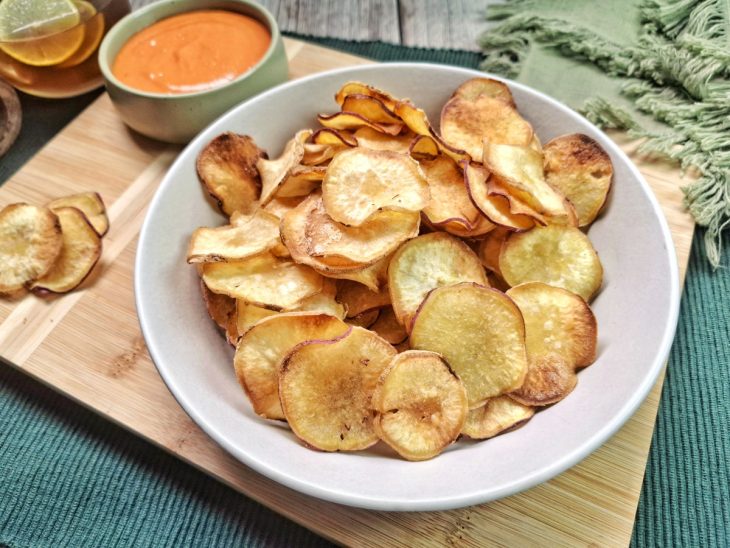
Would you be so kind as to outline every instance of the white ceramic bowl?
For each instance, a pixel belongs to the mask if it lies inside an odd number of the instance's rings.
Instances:
[[[582,131],[597,140],[611,156],[615,171],[614,185],[606,212],[588,231],[605,268],[604,288],[592,304],[599,326],[598,360],[580,373],[578,386],[566,400],[541,412],[520,429],[480,443],[459,441],[434,460],[414,463],[395,458],[377,448],[359,453],[324,453],[304,448],[285,426],[256,417],[231,368],[233,352],[208,317],[201,298],[195,268],[185,263],[187,240],[196,227],[222,224],[225,220],[207,202],[195,172],[195,158],[203,146],[224,130],[252,135],[273,157],[281,152],[283,145],[299,128],[314,127],[316,113],[336,111],[333,95],[346,80],[360,80],[413,100],[437,122],[441,106],[460,83],[483,73],[447,66],[405,63],[356,67],[324,73],[282,85],[232,109],[192,141],[169,170],[150,207],[140,237],[135,270],[136,302],[141,325],[152,358],[172,393],[197,424],[237,459],[264,475],[301,492],[338,503],[380,510],[440,510],[480,503],[510,495],[546,481],[582,460],[614,434],[638,408],[654,383],[668,355],[678,316],[679,286],[676,260],[670,234],[657,202],[638,170],[611,140],[575,112],[540,93],[515,83],[509,83],[521,113],[531,122],[543,142],[562,134]]]

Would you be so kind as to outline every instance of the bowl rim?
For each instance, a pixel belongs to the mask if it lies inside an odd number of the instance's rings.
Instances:
[[[180,2],[182,0],[157,0],[157,1],[127,14],[114,25],[104,37],[99,47],[97,57],[100,71],[107,84],[111,84],[127,93],[146,98],[155,99],[195,98],[226,89],[235,84],[254,76],[269,60],[274,54],[281,36],[277,21],[267,8],[250,0],[211,0],[217,4],[244,5],[262,16],[270,33],[271,39],[268,49],[258,62],[245,72],[241,74],[233,80],[222,85],[199,91],[180,93],[160,93],[141,90],[127,85],[120,81],[113,73],[112,66],[113,60],[109,60],[112,37],[125,31],[126,27],[139,18]],[[189,7],[167,14],[140,28],[131,34],[124,43],[146,28],[164,19],[189,12],[210,9],[226,10],[224,7],[203,6],[192,4]]]
[[[169,168],[150,203],[139,237],[135,260],[134,277],[135,303],[142,332],[153,363],[176,401],[203,431],[237,460],[258,473],[296,491],[327,501],[363,509],[385,511],[442,511],[485,503],[516,494],[546,482],[579,463],[607,442],[636,412],[655,384],[669,356],[678,321],[681,296],[677,258],[669,225],[656,196],[636,166],[617,144],[599,128],[565,104],[529,86],[495,75],[468,68],[421,62],[397,62],[345,67],[317,73],[281,84],[235,106],[208,126],[189,143]],[[422,501],[396,501],[372,495],[354,494],[321,486],[271,466],[252,457],[235,445],[220,432],[216,426],[198,413],[195,406],[178,392],[177,381],[167,368],[157,364],[164,362],[162,349],[151,334],[152,325],[148,323],[146,309],[155,305],[142,299],[144,280],[141,270],[144,260],[142,247],[147,240],[154,213],[162,202],[162,190],[174,182],[170,175],[184,160],[189,150],[197,147],[218,122],[231,118],[249,102],[261,100],[282,90],[319,78],[351,72],[378,70],[385,65],[398,72],[416,67],[458,70],[465,76],[494,78],[510,86],[535,95],[555,107],[562,115],[579,118],[606,138],[606,144],[625,165],[639,183],[658,222],[664,243],[668,243],[667,255],[669,266],[669,300],[668,313],[657,351],[644,379],[613,417],[576,449],[533,473],[515,480],[499,489],[486,494],[482,490],[466,495],[449,495]]]

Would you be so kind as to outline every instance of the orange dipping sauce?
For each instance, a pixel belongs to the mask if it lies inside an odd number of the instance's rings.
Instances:
[[[233,12],[220,10],[200,10],[170,17],[157,22],[131,37],[120,50],[112,66],[114,76],[129,87],[144,91],[167,94],[188,93],[202,91],[221,86],[233,80],[253,67],[264,56],[271,42],[270,33],[264,25],[254,18]]]

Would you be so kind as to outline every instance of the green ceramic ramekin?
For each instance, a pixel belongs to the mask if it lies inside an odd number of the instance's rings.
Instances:
[[[170,143],[186,143],[204,128],[223,113],[244,100],[287,80],[288,76],[288,63],[281,35],[274,18],[266,9],[248,0],[161,0],[126,16],[113,27],[103,40],[99,52],[99,63],[107,90],[122,119],[129,127],[146,136]],[[217,88],[199,92],[180,94],[161,94],[137,90],[122,83],[112,74],[111,67],[120,49],[133,35],[161,19],[185,12],[202,9],[224,9],[250,16],[262,22],[271,34],[271,44],[264,56],[252,69],[229,83]]]

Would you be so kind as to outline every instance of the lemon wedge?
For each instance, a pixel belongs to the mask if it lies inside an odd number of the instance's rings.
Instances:
[[[67,68],[79,65],[91,56],[95,52],[101,41],[104,34],[105,26],[105,21],[103,13],[97,13],[96,9],[90,2],[83,0],[75,0],[81,16],[81,20],[86,22],[84,24],[85,32],[84,39],[82,43],[73,55],[58,65],[59,68]]]
[[[3,0],[0,4],[0,49],[8,55],[25,64],[33,66],[50,66],[59,64],[70,58],[83,45],[85,33],[84,27],[81,23],[81,14],[76,4],[70,0]]]

